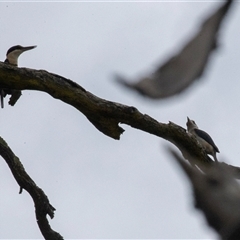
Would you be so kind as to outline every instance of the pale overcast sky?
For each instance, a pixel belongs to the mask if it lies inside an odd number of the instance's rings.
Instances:
[[[224,22],[220,37],[220,49],[212,55],[212,60],[202,79],[182,95],[163,101],[154,101],[146,99],[115,84],[112,77],[114,73],[121,73],[132,78],[148,72],[181,47],[185,40],[190,37],[208,14],[221,5],[220,1],[206,1],[162,2],[71,2],[34,3],[0,2],[0,28],[1,34],[0,59],[4,62],[6,51],[13,45],[37,45],[37,48],[23,54],[19,59],[19,66],[49,71],[71,79],[99,97],[132,106],[164,123],[171,121],[184,127],[188,116],[196,121],[199,127],[210,133],[221,152],[218,159],[239,166],[239,153],[240,129],[234,127],[239,125],[240,57],[239,38],[240,14],[239,3],[235,3]],[[23,95],[13,108],[5,104],[5,108],[1,110],[1,126],[0,133],[24,165],[26,170],[38,185],[47,194],[52,205],[56,208],[55,217],[50,223],[53,229],[66,238],[122,238],[197,239],[216,238],[216,234],[208,227],[202,214],[195,209],[190,185],[176,163],[166,154],[165,147],[171,144],[154,136],[123,125],[125,131],[120,141],[113,140],[100,133],[82,114],[72,107],[41,92],[33,91],[23,91]],[[36,222],[33,201],[25,191],[19,196],[19,188],[5,162],[0,161],[0,187],[1,191],[0,204],[0,238],[15,238],[30,239],[43,238]]]

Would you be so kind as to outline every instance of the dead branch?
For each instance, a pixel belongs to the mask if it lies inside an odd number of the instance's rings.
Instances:
[[[17,156],[13,152],[9,147],[5,141],[0,137],[0,154],[8,165],[15,179],[20,187],[20,194],[24,188],[31,196],[34,202],[35,206],[35,212],[38,225],[45,239],[50,239],[59,240],[63,239],[61,235],[53,230],[51,228],[49,224],[47,218],[47,214],[52,218],[54,217],[54,213],[55,209],[50,203],[47,197],[41,188],[39,188],[26,172],[22,164]]]
[[[84,114],[91,123],[100,131],[106,135],[114,139],[120,139],[120,135],[124,132],[123,128],[119,126],[120,122],[126,124],[132,127],[149,133],[169,141],[179,148],[185,159],[198,159],[197,164],[201,167],[206,164],[208,165],[213,163],[213,162],[198,143],[195,138],[188,135],[185,129],[171,122],[167,124],[161,123],[147,115],[140,112],[134,107],[124,105],[106,100],[98,97],[87,91],[82,87],[73,81],[58,75],[50,73],[44,70],[37,70],[25,68],[19,68],[5,64],[0,61],[0,87],[22,90],[36,90],[45,92],[49,94],[54,98],[58,99],[74,107]],[[236,175],[240,177],[240,172],[239,168],[233,167]]]
[[[221,164],[216,164],[215,167],[211,167],[207,169],[204,174],[192,167],[188,164],[174,151],[170,149],[169,151],[174,158],[178,163],[188,178],[192,185],[195,201],[195,207],[203,212],[210,226],[216,230],[221,238],[222,239],[240,239],[240,213],[239,209],[240,205],[240,185],[232,175],[232,171]]]

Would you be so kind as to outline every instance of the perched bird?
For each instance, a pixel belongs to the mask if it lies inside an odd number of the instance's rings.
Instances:
[[[212,139],[209,134],[199,129],[195,121],[191,120],[187,117],[187,124],[186,122],[188,132],[192,134],[196,137],[198,141],[202,146],[205,149],[206,153],[212,155],[215,161],[218,162],[216,155],[217,151],[218,153],[219,151],[218,147],[217,147]]]
[[[6,59],[4,62],[7,64],[13,65],[14,66],[18,66],[18,57],[24,52],[32,49],[36,47],[37,46],[33,46],[23,47],[19,45],[16,45],[7,50]],[[13,106],[19,98],[21,96],[21,92],[20,90],[8,89],[2,88],[0,89],[1,101],[1,105],[2,109],[4,106],[4,96],[5,98],[7,94],[11,95],[11,97],[9,103],[9,104]]]

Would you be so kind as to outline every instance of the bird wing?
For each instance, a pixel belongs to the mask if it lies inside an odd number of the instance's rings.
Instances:
[[[195,133],[200,137],[210,144],[215,150],[217,152],[219,152],[219,150],[217,146],[215,144],[211,137],[205,132],[199,129],[194,129]]]

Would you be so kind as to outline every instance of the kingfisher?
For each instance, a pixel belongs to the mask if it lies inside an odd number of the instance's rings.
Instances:
[[[18,45],[17,45],[8,49],[7,53],[6,54],[6,58],[4,62],[7,64],[13,65],[14,66],[18,66],[18,57],[24,52],[35,48],[38,46],[29,46],[25,47]],[[1,102],[1,106],[3,109],[4,105],[4,96],[5,98],[7,94],[11,95],[11,97],[9,101],[9,104],[13,106],[22,94],[20,90],[19,90],[0,88]]]
[[[208,155],[209,154],[212,155],[215,161],[218,162],[216,155],[217,151],[218,153],[220,152],[218,148],[215,144],[213,140],[212,139],[209,134],[202,130],[200,130],[194,120],[190,120],[187,116],[187,123],[186,123],[189,134],[190,133],[196,137],[198,141],[204,149]]]

